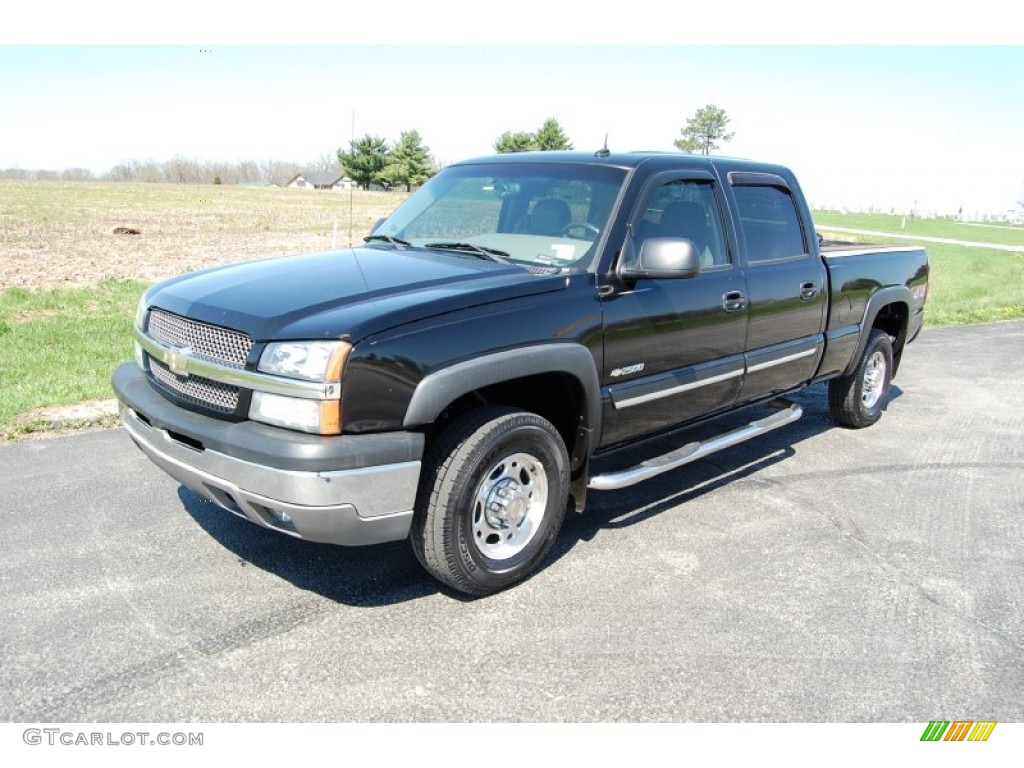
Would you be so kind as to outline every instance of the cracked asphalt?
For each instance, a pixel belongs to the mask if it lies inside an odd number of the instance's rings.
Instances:
[[[909,348],[881,423],[860,432],[836,428],[829,420],[824,386],[797,395],[806,416],[789,427],[628,490],[593,494],[587,514],[570,515],[546,567],[527,583],[488,599],[464,600],[440,590],[419,568],[406,542],[349,550],[298,542],[248,524],[185,491],[146,460],[119,429],[0,446],[0,649],[0,718],[16,722],[355,721],[827,721],[1024,720],[1024,395],[1024,322],[929,330]]]

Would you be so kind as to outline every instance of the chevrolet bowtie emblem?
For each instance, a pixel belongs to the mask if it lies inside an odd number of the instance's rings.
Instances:
[[[175,375],[182,376],[188,376],[187,364],[192,351],[190,347],[183,347],[169,349],[165,355],[165,361],[169,368]]]

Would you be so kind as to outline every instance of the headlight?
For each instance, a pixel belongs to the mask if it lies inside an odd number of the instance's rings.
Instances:
[[[303,341],[299,342],[279,342],[268,344],[260,356],[258,369],[265,373],[291,378],[326,383],[337,392],[346,358],[352,347],[351,343],[340,341]],[[316,434],[340,434],[341,414],[340,398],[314,399],[291,397],[254,390],[249,411],[249,419]]]
[[[308,342],[285,342],[268,344],[261,356],[258,365],[259,370],[267,373],[312,381],[339,381],[345,358],[352,345],[339,341],[310,341]]]
[[[266,423],[317,434],[340,434],[340,402],[336,400],[319,400],[289,397],[257,391],[253,393],[248,418]]]

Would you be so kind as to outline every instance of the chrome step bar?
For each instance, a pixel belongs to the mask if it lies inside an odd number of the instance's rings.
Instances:
[[[588,488],[596,490],[614,490],[630,486],[697,460],[716,452],[756,437],[801,419],[803,411],[800,405],[783,400],[773,401],[772,406],[780,408],[778,412],[739,428],[702,442],[694,442],[625,470],[590,477]]]

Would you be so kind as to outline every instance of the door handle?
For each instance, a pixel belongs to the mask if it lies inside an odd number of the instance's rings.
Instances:
[[[740,291],[731,291],[723,294],[722,306],[726,312],[735,312],[743,310],[746,306],[746,300],[744,294]]]
[[[802,300],[809,301],[813,299],[817,294],[818,290],[817,285],[813,282],[805,282],[800,285],[800,295]]]

